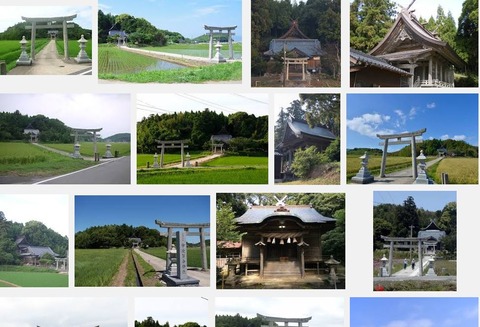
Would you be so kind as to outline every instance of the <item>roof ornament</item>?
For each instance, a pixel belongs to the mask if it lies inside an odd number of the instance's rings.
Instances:
[[[413,5],[416,0],[412,0],[412,1],[407,8],[408,11],[412,5]]]
[[[276,206],[283,207],[285,206],[285,200],[287,199],[288,195],[285,195],[280,201],[276,195],[274,195],[275,200],[277,200]]]

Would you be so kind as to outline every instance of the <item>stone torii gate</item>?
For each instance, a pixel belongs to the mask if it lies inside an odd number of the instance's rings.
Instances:
[[[80,147],[80,145],[78,142],[79,135],[86,135],[93,136],[94,150],[94,154],[96,162],[97,160],[97,145],[96,140],[97,136],[97,132],[101,131],[103,128],[92,129],[72,128],[73,133],[69,135],[74,137],[74,150],[73,157],[76,158],[82,158],[79,151]],[[89,133],[94,133],[92,134],[87,134]]]
[[[235,34],[231,32],[236,29],[237,26],[223,27],[217,27],[204,25],[205,30],[209,30],[209,59],[213,59],[213,35],[214,31],[219,31],[217,32],[221,33],[225,30],[227,31],[228,35],[229,55],[229,59],[233,59],[234,57],[233,52],[232,35],[236,35]]]
[[[291,325],[288,324],[290,323],[294,323],[299,327],[309,327],[302,324],[306,323],[312,319],[312,317],[300,318],[285,318],[275,317],[265,316],[257,313],[257,317],[269,323],[269,325],[262,325],[262,327],[273,327],[277,325],[276,323],[279,322],[284,323],[283,327],[294,327]]]
[[[418,243],[418,258],[419,276],[423,276],[423,248],[426,242],[428,243],[428,238],[408,237],[391,237],[381,236],[382,239],[389,244],[384,244],[384,248],[389,248],[388,271],[389,276],[392,275],[393,255],[394,248],[403,248],[413,249],[417,246],[411,243]]]
[[[164,157],[164,153],[166,148],[180,148],[181,150],[181,166],[184,167],[184,149],[189,147],[185,144],[189,142],[189,140],[164,141],[157,140],[155,141],[160,144],[156,147],[161,149],[160,166],[160,168],[163,168]]]
[[[66,23],[77,17],[77,14],[69,16],[57,17],[51,17],[41,18],[37,17],[35,18],[22,16],[21,18],[28,23],[31,23],[31,25],[24,27],[27,29],[31,29],[31,57],[33,61],[35,58],[35,47],[36,29],[46,29],[63,28],[64,54],[64,59],[67,60],[69,59],[68,48],[68,37],[67,28],[73,28],[74,24]],[[37,25],[37,23],[46,23],[44,24]]]
[[[210,235],[204,231],[210,228],[210,223],[194,223],[190,224],[184,223],[172,223],[155,220],[155,223],[161,228],[167,228],[167,251],[171,249],[173,242],[173,229],[183,229],[184,233],[188,236],[200,236],[200,246],[202,261],[202,270],[208,270],[207,257],[206,242],[205,237]],[[166,267],[170,267],[170,258],[167,254],[166,263]],[[194,229],[198,229],[198,232],[193,232],[189,230],[193,228]]]
[[[416,138],[422,135],[426,132],[426,128],[413,132],[409,132],[397,134],[385,135],[381,135],[377,134],[376,136],[384,141],[378,145],[383,145],[383,151],[381,164],[380,177],[385,177],[386,162],[388,146],[391,145],[406,145],[411,144],[412,166],[412,177],[416,178],[417,176],[416,147],[416,143],[421,143],[423,140],[416,140]],[[410,138],[410,140],[401,140],[404,138]],[[392,139],[396,139],[396,141],[388,142]]]

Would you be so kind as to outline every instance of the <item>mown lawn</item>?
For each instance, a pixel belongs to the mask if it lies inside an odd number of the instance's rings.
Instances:
[[[123,259],[128,254],[129,250],[121,248],[119,249],[75,249],[75,286],[109,286],[114,276],[117,272]]]
[[[206,167],[204,168],[171,168],[151,170],[137,170],[137,183],[140,184],[268,184],[268,168],[247,167],[245,168],[224,168]]]
[[[187,263],[189,267],[202,267],[201,258],[201,252],[200,247],[187,247]],[[142,249],[142,251],[150,254],[157,257],[166,260],[166,247],[154,247],[146,249]],[[206,249],[207,253],[207,260],[208,268],[210,265],[210,248],[208,245]]]
[[[54,272],[43,272],[21,271],[0,271],[0,280],[4,280],[22,287],[68,287],[68,274],[61,274]]]
[[[6,175],[7,174],[22,176],[44,176],[59,175],[78,170],[94,165],[96,163],[83,160],[75,160],[66,156],[60,155],[28,143],[12,142],[0,142],[0,174]]]

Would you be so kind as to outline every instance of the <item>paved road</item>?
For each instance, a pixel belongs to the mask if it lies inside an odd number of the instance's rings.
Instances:
[[[373,183],[388,184],[412,184],[415,180],[412,176],[412,169],[410,166],[409,168],[391,173],[382,178],[375,176],[375,179]],[[430,161],[426,162],[426,169],[443,159],[443,156]]]
[[[419,265],[417,261],[414,271],[413,269],[412,271],[411,263],[412,262],[407,260],[408,262],[407,268],[401,270],[397,272],[392,275],[394,277],[412,277],[419,276]],[[424,269],[428,266],[430,257],[432,256],[424,256],[422,260],[423,265],[423,269]]]
[[[32,65],[28,66],[17,66],[8,72],[9,75],[62,75],[91,74],[91,64],[86,63],[84,64],[79,64],[75,62],[73,58],[66,60],[59,56],[56,47],[55,40],[51,40],[36,56]]]
[[[157,271],[165,271],[166,267],[166,260],[162,259],[141,251],[138,249],[133,249]],[[204,287],[208,287],[210,284],[210,270],[202,271],[195,268],[188,268],[188,276],[195,278],[199,280],[199,286]]]
[[[110,160],[88,168],[64,175],[51,178],[47,180],[41,181],[35,184],[130,184],[130,156],[128,156]]]

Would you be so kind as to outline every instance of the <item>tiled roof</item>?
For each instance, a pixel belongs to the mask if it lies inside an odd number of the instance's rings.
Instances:
[[[316,39],[271,39],[269,50],[264,53],[266,55],[270,55],[281,54],[285,51],[289,52],[295,49],[300,51],[309,57],[318,56],[323,54],[321,48],[320,41]]]
[[[323,216],[313,208],[307,205],[286,205],[287,211],[277,211],[278,206],[254,206],[249,209],[240,217],[236,218],[236,222],[239,224],[257,224],[263,222],[266,218],[283,216],[288,217],[295,217],[306,223],[319,223],[334,222],[335,219]]]
[[[288,125],[292,131],[298,138],[302,134],[306,134],[314,136],[321,137],[334,140],[336,137],[332,132],[327,129],[323,127],[318,126],[310,127],[307,122],[302,120],[296,119],[289,117],[288,121]]]
[[[394,66],[388,63],[388,61],[384,59],[371,55],[367,54],[355,49],[350,49],[350,57],[354,59],[353,66],[357,65],[372,66],[382,69],[386,70],[391,71],[398,74],[403,75],[411,76],[412,74]]]

